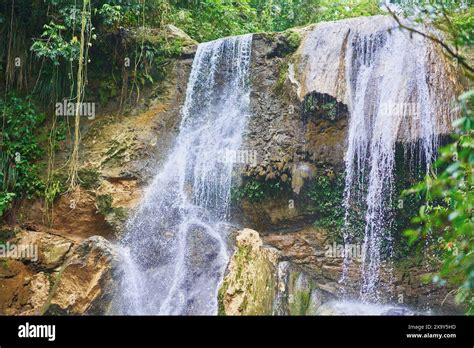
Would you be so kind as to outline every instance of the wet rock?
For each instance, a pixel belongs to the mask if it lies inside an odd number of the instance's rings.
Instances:
[[[33,275],[34,275],[32,271],[20,261],[12,259],[2,259],[0,262],[0,314],[13,315],[19,314],[24,310],[23,305],[28,301],[25,301],[26,296],[22,296],[23,290]]]
[[[323,22],[308,28],[299,47],[294,59],[294,80],[298,82],[298,99],[303,100],[315,92],[333,97],[338,102],[349,105],[353,86],[359,67],[356,59],[359,55],[363,55],[364,64],[386,64],[385,60],[381,63],[376,60],[377,52],[383,49],[391,35],[398,35],[397,23],[389,16],[375,16],[370,18],[362,17],[333,22]],[[429,70],[427,81],[431,86],[430,94],[445,96],[435,101],[432,110],[437,113],[438,127],[439,134],[446,134],[450,132],[451,128],[450,110],[445,109],[451,104],[445,102],[455,95],[460,85],[453,64],[447,60],[439,49],[432,42],[426,41],[427,51],[424,57],[423,65]],[[398,141],[415,140],[420,137],[417,125],[412,124],[406,127],[402,123]],[[416,41],[417,37],[407,37],[406,42],[407,52],[421,49],[421,43]],[[406,74],[403,78],[406,85],[410,85],[413,74]],[[414,95],[408,94],[404,103],[410,103]],[[410,117],[406,117],[405,122],[416,122]],[[364,52],[360,52],[360,47],[365,47]],[[412,57],[406,59],[416,59]]]
[[[167,32],[171,37],[175,38],[179,38],[185,41],[188,41],[196,43],[191,37],[182,30],[175,26],[171,24],[167,24],[166,27]]]
[[[53,269],[61,265],[67,256],[73,245],[72,241],[63,237],[44,232],[21,231],[16,236],[15,244],[24,248],[32,249],[33,254],[37,253],[37,255],[31,255],[25,253],[25,257],[20,259],[25,262],[30,262],[40,269]]]
[[[314,279],[300,267],[283,259],[281,253],[275,249],[264,245],[258,233],[254,230],[244,229],[237,236],[236,250],[231,259],[222,285],[219,291],[219,313],[225,315],[313,315],[323,302],[333,298],[331,294],[319,288]]]
[[[390,308],[383,312],[382,315],[393,316],[410,316],[415,315],[415,311],[414,313],[412,310],[405,308]]]
[[[50,276],[43,272],[35,274],[32,276],[25,279],[24,286],[17,294],[16,299],[18,303],[16,304],[19,308],[19,311],[15,314],[22,315],[40,315],[44,306],[47,301],[51,285],[50,280]]]
[[[256,231],[248,229],[241,230],[236,239],[236,250],[231,259],[222,285],[219,291],[219,313],[225,315],[248,315],[271,314],[276,285],[276,276],[275,272],[278,256],[274,249],[262,246],[262,241]]]
[[[103,238],[98,236],[94,236],[86,240],[77,247],[71,256],[65,263],[61,269],[56,280],[45,311],[48,314],[106,314],[110,308],[113,297],[116,290],[116,286],[120,276],[116,271],[118,255],[112,244]]]

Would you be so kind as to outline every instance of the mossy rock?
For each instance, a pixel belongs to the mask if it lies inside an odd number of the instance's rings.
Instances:
[[[79,178],[80,186],[85,189],[88,190],[96,189],[100,184],[100,174],[96,169],[90,168],[79,169],[78,174]]]

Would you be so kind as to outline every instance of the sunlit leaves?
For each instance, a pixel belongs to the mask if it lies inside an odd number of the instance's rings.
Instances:
[[[470,90],[459,97],[459,105],[462,117],[454,124],[458,127],[454,142],[440,149],[440,156],[435,165],[440,172],[436,177],[429,176],[422,182],[404,193],[406,195],[419,194],[426,198],[426,203],[412,221],[418,228],[405,231],[410,243],[429,235],[438,235],[438,247],[443,253],[443,266],[439,274],[433,278],[434,282],[442,285],[446,282],[458,287],[456,299],[461,303],[465,303],[468,307],[468,313],[473,314],[474,262],[474,140],[472,109],[474,101],[474,92]]]

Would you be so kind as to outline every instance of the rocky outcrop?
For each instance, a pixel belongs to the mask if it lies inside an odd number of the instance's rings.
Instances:
[[[9,229],[3,227],[0,232],[0,237],[8,236],[2,247],[2,255],[0,259],[0,313],[12,315],[40,315],[44,306],[47,301],[53,282],[57,275],[60,267],[71,254],[75,245],[74,241],[41,229],[33,225],[26,224]],[[8,254],[4,255],[5,250],[8,250]]]
[[[141,89],[135,105],[120,110],[117,100],[110,98],[107,105],[101,105],[95,118],[81,121],[80,186],[76,191],[58,195],[54,201],[54,207],[46,209],[43,200],[24,201],[17,214],[32,228],[17,229],[13,239],[4,237],[0,230],[0,240],[38,246],[38,260],[16,259],[0,260],[0,314],[85,314],[106,314],[114,288],[113,276],[116,254],[109,240],[120,238],[129,211],[134,208],[141,198],[142,189],[155,174],[156,169],[165,158],[179,128],[181,106],[184,100],[188,78],[197,44],[178,28],[169,25],[164,30],[171,39],[179,41],[182,49],[180,54],[163,67],[165,79]],[[144,35],[151,40],[162,37],[161,32],[128,32],[127,35]],[[58,167],[67,160],[68,151],[60,151],[56,155]],[[66,184],[67,178],[60,171],[54,177],[63,189]]]
[[[2,313],[9,315],[40,315],[43,307],[47,300],[51,285],[49,273],[41,272],[33,274],[23,270],[23,272],[16,273],[14,277],[10,279],[0,279],[1,288],[0,291],[0,298],[2,301]],[[8,268],[12,270],[18,269],[19,264],[12,261]]]
[[[277,279],[274,270],[277,265],[278,258],[276,250],[262,247],[262,242],[257,232],[249,229],[243,229],[236,238],[236,250],[230,262],[228,269],[228,273],[225,277],[221,288],[219,292],[219,310],[221,314],[232,315],[253,315],[272,312],[272,304],[274,300],[274,293],[277,286]]]
[[[450,109],[450,102],[455,96],[460,86],[459,77],[455,70],[453,63],[448,61],[438,47],[428,40],[424,40],[419,36],[412,36],[407,32],[401,32],[395,20],[389,16],[375,16],[370,18],[361,17],[334,22],[325,22],[306,28],[302,42],[291,63],[294,68],[294,81],[297,86],[298,98],[302,100],[311,93],[316,93],[329,95],[345,105],[350,105],[355,94],[357,74],[360,68],[359,58],[363,57],[363,64],[390,64],[385,60],[377,61],[378,51],[385,49],[385,44],[395,36],[404,36],[403,44],[405,52],[422,52],[423,57],[419,64],[417,74],[423,74],[423,69],[427,69],[427,83],[431,95],[443,96],[442,101],[435,97],[430,110],[437,114],[438,130],[439,134],[448,134],[451,130],[451,123],[453,115]],[[407,127],[400,127],[410,132],[400,131],[399,136],[399,141],[416,141],[419,137],[417,124],[408,124]],[[420,55],[409,53],[408,56],[400,55],[400,63],[404,64],[405,72],[414,67],[413,62],[420,59]],[[406,73],[402,78],[408,91],[414,84],[415,74]],[[412,94],[407,94],[406,99],[397,102],[407,104],[412,103],[417,99],[413,96],[420,91],[414,90]],[[379,79],[383,77],[386,71],[375,67],[379,73]],[[370,80],[368,84],[377,84],[377,81]],[[406,121],[411,122],[412,114]],[[377,97],[376,91],[373,97]]]
[[[279,34],[255,34],[253,39],[252,56],[252,66],[251,118],[249,122],[245,147],[257,153],[257,163],[248,165],[244,173],[249,176],[254,176],[265,180],[297,176],[299,169],[304,163],[321,165],[342,166],[347,118],[347,107],[328,94],[314,94],[304,102],[299,98],[296,84],[294,83],[294,68],[290,64],[295,47],[291,46],[288,37],[295,36],[299,38],[305,31]],[[299,187],[296,183],[295,192],[299,192]]]
[[[343,290],[349,294],[358,294],[359,260],[354,260],[349,270],[349,284],[343,288],[339,283],[343,258],[326,255],[326,246],[333,243],[336,231],[311,226],[319,217],[309,206],[307,194],[310,181],[319,176],[343,177],[352,83],[349,69],[356,71],[358,67],[350,57],[356,54],[372,54],[386,40],[394,23],[387,17],[379,16],[324,23],[282,33],[260,33],[253,36],[251,68],[252,88],[250,99],[251,117],[248,124],[243,149],[256,153],[256,162],[244,164],[235,174],[243,183],[253,180],[264,186],[268,184],[278,189],[257,202],[243,197],[234,213],[236,224],[257,229],[262,233],[247,229],[240,233],[219,294],[220,314],[232,315],[278,314],[307,315],[341,313],[336,300]],[[146,92],[145,103],[118,115],[108,111],[82,126],[82,170],[96,173],[92,185],[83,185],[77,196],[63,195],[57,198],[52,216],[53,229],[23,230],[15,235],[16,243],[39,245],[38,260],[18,259],[0,263],[0,313],[8,314],[103,314],[108,312],[120,274],[115,265],[117,256],[112,245],[97,234],[112,240],[121,236],[128,211],[134,208],[141,197],[143,188],[156,173],[177,133],[180,121],[180,108],[183,102],[195,47],[186,34],[169,25],[166,32],[186,43],[182,56],[172,61],[167,68],[167,78]],[[390,299],[418,308],[434,305],[455,310],[453,295],[421,280],[432,271],[409,260],[404,265],[397,264]],[[426,54],[427,83],[433,95],[453,96],[458,86],[456,71],[437,48],[429,45]],[[46,225],[44,203],[37,201],[31,205],[25,204],[22,214],[26,220]],[[440,100],[432,104],[439,114],[441,134],[450,132],[447,103]],[[414,140],[417,135],[401,131],[398,140]],[[402,129],[414,128],[403,124]]]
[[[24,258],[20,258],[20,261],[31,262],[37,269],[46,270],[54,269],[63,264],[73,245],[72,241],[56,235],[39,231],[30,231],[22,230],[17,234],[15,239],[12,242],[17,245],[37,247],[38,254],[32,260],[30,257]]]
[[[265,246],[257,231],[247,229],[240,231],[236,239],[236,250],[231,259],[222,285],[219,291],[219,314],[224,315],[297,315],[314,314],[321,304],[332,296],[324,290],[318,288],[311,278],[301,269],[285,260],[275,248]]]
[[[77,247],[74,252],[59,271],[48,300],[44,310],[45,314],[70,314],[74,315],[85,314],[104,314],[108,312],[116,289],[116,285],[120,275],[116,268],[118,259],[117,253],[109,242],[103,238],[98,236],[94,236],[86,240]]]
[[[362,17],[313,25],[284,33],[270,34],[254,34],[251,69],[252,73],[251,113],[244,148],[256,153],[257,162],[245,165],[240,172],[244,178],[252,178],[265,183],[272,180],[290,184],[292,191],[292,199],[299,204],[305,183],[320,172],[330,169],[337,173],[343,172],[345,167],[344,158],[347,148],[349,110],[354,101],[356,89],[365,87],[357,85],[361,59],[367,65],[376,65],[367,84],[368,95],[365,107],[368,118],[381,105],[387,108],[388,112],[403,113],[397,136],[399,142],[415,143],[422,136],[420,119],[415,108],[428,108],[430,113],[436,113],[436,128],[439,135],[451,132],[451,122],[454,115],[450,108],[450,101],[462,87],[455,67],[434,44],[400,31],[395,21],[389,16]],[[386,105],[380,100],[381,80],[388,72],[382,68],[386,61],[377,56],[378,51],[384,51],[388,42],[396,36],[396,44],[403,43],[408,54],[401,56],[394,69],[406,71],[418,70],[417,74],[406,73],[397,84],[407,86],[407,92],[396,98],[397,106]],[[423,106],[416,104],[419,85],[427,88],[430,96],[443,96],[443,98],[430,98]],[[263,228],[274,229],[270,223]],[[243,215],[251,212],[244,208]],[[421,54],[413,54],[421,50]]]
[[[117,261],[117,254],[113,245],[101,236],[90,237],[79,245],[69,239],[41,230],[34,231],[21,229],[13,230],[13,237],[8,240],[6,245],[11,249],[8,258],[0,258],[0,314],[15,315],[66,314],[105,314],[109,308],[115,289],[116,281],[120,281],[120,272],[116,271]],[[14,250],[24,250],[20,252],[14,254]]]
[[[278,249],[283,259],[300,268],[321,288],[338,297],[343,290],[352,295],[358,295],[360,261],[355,259],[348,271],[349,282],[343,289],[339,283],[342,269],[342,258],[326,257],[324,247],[338,238],[341,245],[341,230],[337,228],[313,228],[311,224],[329,216],[322,216],[311,208],[326,203],[308,200],[310,185],[320,177],[344,179],[344,157],[348,145],[349,112],[355,103],[356,92],[363,90],[362,98],[358,99],[368,124],[375,114],[387,107],[388,112],[401,113],[400,122],[395,125],[394,148],[414,151],[420,138],[424,137],[422,130],[434,114],[434,135],[446,136],[451,130],[451,120],[456,116],[452,111],[450,101],[462,88],[457,69],[436,45],[421,38],[399,30],[396,23],[388,15],[368,18],[364,17],[334,22],[320,23],[286,33],[254,35],[252,51],[252,89],[251,100],[252,116],[249,122],[245,148],[257,152],[257,162],[246,165],[241,171],[243,192],[248,194],[239,200],[234,216],[238,225],[260,230],[265,245]],[[405,262],[396,260],[394,274],[384,269],[381,276],[386,283],[393,284],[385,299],[422,309],[434,304],[449,313],[458,311],[452,294],[424,281],[434,269],[426,264],[421,265],[411,258]],[[394,96],[395,110],[388,110],[394,105],[383,105],[388,90]],[[289,34],[297,35],[302,41],[290,50]],[[277,193],[265,194],[266,187],[280,187]],[[362,71],[368,72],[367,85],[361,84]],[[333,210],[343,209],[342,195]],[[397,78],[396,84],[386,78],[392,74]],[[396,171],[407,172],[396,162]],[[405,54],[393,55],[394,47]],[[400,240],[401,230],[392,233]],[[431,116],[420,121],[419,114]],[[318,190],[329,190],[326,186]]]
[[[426,284],[423,280],[430,271],[428,265],[418,265],[412,260],[406,260],[407,268],[395,263],[393,273],[388,268],[383,270],[384,277],[392,277],[393,286],[385,289],[384,300],[399,305],[370,305],[344,299],[358,297],[360,275],[359,271],[360,261],[355,253],[348,272],[348,281],[343,284],[339,282],[342,270],[343,256],[331,249],[337,244],[331,242],[324,230],[306,230],[292,233],[272,234],[262,237],[255,230],[245,229],[238,233],[236,240],[236,248],[228,266],[225,277],[219,292],[219,313],[223,315],[345,315],[349,314],[388,315],[412,315],[417,312],[424,313],[430,308],[435,308],[434,313],[447,314],[462,313],[462,309],[455,305],[453,295],[448,289]]]

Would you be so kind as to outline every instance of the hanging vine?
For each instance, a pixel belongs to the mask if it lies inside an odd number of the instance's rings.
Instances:
[[[82,14],[81,17],[80,47],[77,73],[76,78],[76,90],[74,124],[74,135],[72,152],[68,162],[68,192],[75,195],[74,196],[71,201],[71,207],[74,208],[78,198],[79,191],[77,190],[80,180],[78,175],[79,165],[80,134],[81,105],[84,99],[84,91],[86,83],[86,79],[88,56],[88,48],[90,45],[90,34],[91,30],[90,21],[90,0],[83,0]]]

